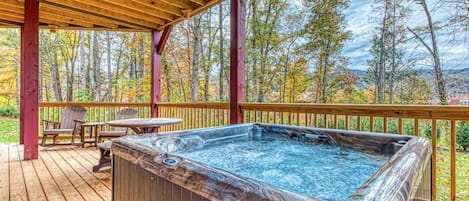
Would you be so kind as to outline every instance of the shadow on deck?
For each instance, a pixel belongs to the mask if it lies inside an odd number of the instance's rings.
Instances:
[[[93,147],[87,148],[80,148],[76,146],[68,146],[40,147],[39,160],[27,161],[21,160],[23,155],[23,146],[16,144],[0,144],[0,200],[32,200],[36,201],[43,200],[88,200],[92,201],[105,200],[111,200],[111,172],[108,168],[96,173],[92,173],[92,167],[98,163],[99,155],[99,150]]]

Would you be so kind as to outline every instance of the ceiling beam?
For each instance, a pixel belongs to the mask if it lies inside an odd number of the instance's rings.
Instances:
[[[129,12],[141,12],[164,20],[171,21],[177,18],[179,16],[164,12],[159,12],[153,7],[149,7],[149,6],[131,2],[132,1],[126,0],[104,0],[104,1],[114,5],[120,6],[124,8],[133,10]],[[163,8],[159,11],[164,10]]]
[[[173,0],[158,0],[161,2],[178,7],[182,9],[192,9],[190,10],[194,9],[194,5],[191,5],[193,4],[186,2],[188,1],[180,0],[175,1]]]
[[[188,13],[189,16],[187,17],[190,17],[200,13],[213,6],[217,4],[222,2],[224,0],[213,0],[207,3],[203,6],[197,7],[197,8],[193,10]],[[186,16],[182,16],[177,19],[161,27],[162,28],[166,28],[164,27],[170,26],[187,19]]]
[[[111,23],[104,20],[102,20],[98,18],[91,18],[83,15],[79,15],[75,14],[72,12],[65,12],[64,10],[60,10],[49,7],[42,5],[40,8],[41,13],[40,14],[43,12],[51,13],[52,14],[61,16],[74,19],[77,20],[87,22],[91,22],[96,25],[112,29],[114,28],[118,28],[119,27],[118,24],[114,23]]]
[[[131,0],[132,2],[150,7],[150,8],[158,10],[162,12],[164,12],[177,16],[177,17],[182,16],[182,13],[180,9],[179,8],[172,5],[163,3],[159,1],[151,0]]]
[[[203,0],[190,0],[190,1],[195,3],[201,6],[205,5],[205,1]]]
[[[91,11],[87,9],[88,7],[72,1],[66,1],[72,5],[69,6],[60,4],[46,0],[42,0],[42,3],[50,7],[57,9],[63,10],[67,10],[67,12],[73,12],[74,14],[87,16],[93,18],[97,18],[125,26],[131,28],[147,30],[150,30],[154,27],[150,27],[144,26],[138,23],[130,22],[120,18],[116,18],[113,16],[109,16],[101,14],[101,10],[97,9],[91,9]]]
[[[54,21],[61,22],[65,24],[72,24],[84,27],[94,27],[94,25],[92,22],[88,21],[89,22],[64,16],[46,12],[42,11],[44,12],[40,12],[40,22],[43,22],[43,20]],[[60,26],[60,24],[55,24],[58,26]]]
[[[159,18],[154,17],[136,10],[131,11],[121,6],[109,3],[104,1],[86,0],[74,0],[74,2],[79,2],[79,4],[85,5],[91,8],[97,8],[104,12],[103,15],[116,16],[129,20],[139,21],[143,25],[149,26],[155,28],[159,26],[167,23],[166,21]],[[64,0],[57,0],[62,1]]]

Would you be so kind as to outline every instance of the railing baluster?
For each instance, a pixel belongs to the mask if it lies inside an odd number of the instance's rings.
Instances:
[[[437,176],[437,120],[433,119],[432,120],[432,147],[431,174],[432,195],[432,199],[430,200],[437,200],[437,180],[436,182]]]
[[[403,134],[403,119],[402,118],[398,118],[398,132],[399,134]]]
[[[360,131],[362,130],[361,117],[359,116],[357,116],[357,130]]]
[[[333,116],[334,116],[334,129],[338,129],[338,117],[335,113]]]
[[[370,130],[369,128],[370,132],[374,132],[374,117],[372,116],[369,117],[370,121],[369,120],[370,124]]]
[[[451,201],[455,201],[456,199],[456,122],[455,120],[451,120],[451,126],[450,130],[451,134],[450,151],[450,197]]]
[[[383,119],[383,133],[388,133],[388,119],[389,118],[385,117]]]
[[[419,136],[419,119],[415,118],[414,121],[414,134],[415,136]]]
[[[349,115],[345,115],[345,130],[349,130],[350,128],[350,119]]]

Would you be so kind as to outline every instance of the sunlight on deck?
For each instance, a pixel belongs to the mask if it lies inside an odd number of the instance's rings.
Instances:
[[[92,166],[98,164],[99,153],[96,148],[80,148],[76,146],[70,146],[40,147],[39,159],[31,161],[22,161],[23,146],[16,144],[0,144],[0,200],[32,200],[36,201],[43,200],[88,200],[92,201],[103,200],[111,200],[111,172],[109,168],[96,173],[92,173]]]

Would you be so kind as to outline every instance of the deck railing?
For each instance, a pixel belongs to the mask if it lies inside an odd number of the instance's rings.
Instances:
[[[245,123],[256,122],[319,127],[376,132],[393,133],[412,135],[427,136],[431,138],[432,146],[432,197],[435,201],[438,193],[438,200],[456,200],[456,139],[457,121],[469,121],[469,107],[465,106],[404,105],[344,105],[322,104],[276,104],[241,103]],[[161,131],[169,131],[227,125],[229,124],[229,103],[158,103],[159,117],[173,117],[183,119],[183,123],[177,125],[162,127]],[[114,119],[116,112],[125,107],[135,108],[139,113],[139,117],[150,117],[150,104],[146,103],[40,103],[41,119],[53,119],[57,120],[61,117],[55,115],[63,108],[76,105],[84,107],[88,109],[87,121],[106,121]],[[440,128],[449,135],[449,151],[450,161],[448,178],[449,192],[444,192],[443,188],[447,186],[446,182],[437,181],[437,167],[443,164],[437,163],[437,155],[446,150],[438,150],[438,143],[437,138]],[[446,174],[439,171],[438,174]]]
[[[167,131],[182,130],[198,128],[210,127],[228,125],[229,123],[229,105],[226,103],[158,103],[157,105],[160,118],[161,117],[168,117],[179,118],[183,120],[181,124],[174,125],[162,127],[160,131]]]

